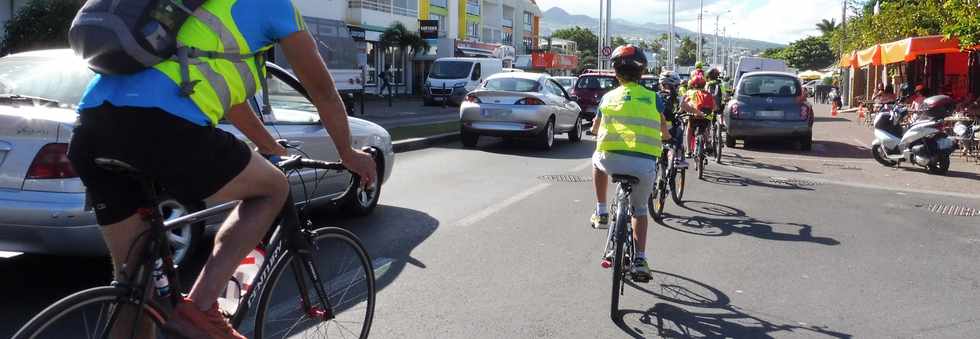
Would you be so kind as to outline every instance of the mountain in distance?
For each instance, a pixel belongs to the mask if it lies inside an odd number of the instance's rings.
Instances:
[[[552,7],[543,13],[540,23],[542,35],[546,36],[559,29],[577,26],[587,28],[598,34],[599,19],[584,15],[573,15],[558,7]],[[626,38],[639,38],[650,40],[658,38],[661,34],[668,33],[670,29],[669,25],[653,23],[639,24],[630,21],[619,19],[613,19],[610,23],[610,31],[612,36],[620,36]],[[761,51],[771,48],[786,47],[782,44],[748,39],[735,39],[733,45],[737,48],[743,48],[755,51]],[[675,33],[682,37],[691,37],[696,40],[697,33],[680,27],[675,27]],[[702,36],[710,45],[714,40],[714,35],[706,32]]]

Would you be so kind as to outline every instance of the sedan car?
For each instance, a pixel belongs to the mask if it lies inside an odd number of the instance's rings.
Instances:
[[[567,132],[570,140],[576,142],[581,140],[583,130],[579,107],[575,100],[567,94],[560,84],[546,74],[532,73],[500,73],[490,77],[474,91],[468,94],[460,108],[461,130],[461,139],[464,147],[475,147],[481,135],[530,138],[540,148],[549,149],[553,146],[555,134]]]
[[[551,77],[560,84],[567,93],[571,93],[577,79],[577,77],[569,76],[555,76]]]
[[[603,95],[609,91],[619,86],[618,81],[612,72],[593,71],[579,76],[572,93],[577,99],[577,103],[582,109],[582,117],[590,121],[595,117],[599,103]]]
[[[15,54],[0,58],[0,127],[0,251],[76,255],[104,255],[106,251],[100,231],[86,197],[85,188],[67,160],[66,151],[77,117],[74,107],[94,75],[82,60],[66,49]],[[280,67],[269,63],[271,113],[261,117],[270,133],[278,138],[291,140],[296,148],[292,151],[305,153],[312,158],[336,162],[339,158],[333,143],[320,123],[319,117],[296,78]],[[361,190],[348,172],[307,171],[290,175],[294,200],[314,206],[331,203],[344,205],[343,211],[362,215],[372,212],[379,198],[380,186],[373,190]],[[390,136],[383,128],[370,122],[349,117],[354,147],[376,149],[380,183],[390,175],[394,159]],[[183,259],[195,248],[206,225],[192,225],[174,231],[170,236],[177,260]],[[200,202],[179,202],[168,199],[161,208],[170,219],[202,207]],[[218,127],[244,138],[230,123],[222,121]],[[250,101],[257,113],[258,96]]]
[[[734,147],[736,140],[743,140],[751,138],[778,138],[799,141],[802,150],[810,150],[812,145],[812,128],[814,120],[812,107],[807,101],[799,79],[793,74],[778,72],[753,72],[742,75],[735,89],[735,95],[724,110],[724,120],[726,127],[725,144],[729,147]]]

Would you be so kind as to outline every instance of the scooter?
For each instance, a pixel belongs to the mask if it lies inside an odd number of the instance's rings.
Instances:
[[[922,116],[911,124],[906,131],[900,123],[908,111],[907,106],[899,104],[884,110],[875,117],[874,126],[874,133],[875,139],[872,144],[872,155],[876,161],[885,166],[893,167],[905,161],[927,169],[930,174],[947,174],[950,164],[950,156],[955,149],[954,140],[941,131],[942,118]]]

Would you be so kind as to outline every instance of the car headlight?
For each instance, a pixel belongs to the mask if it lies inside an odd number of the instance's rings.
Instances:
[[[465,87],[467,83],[468,82],[458,82],[454,84],[453,87]]]

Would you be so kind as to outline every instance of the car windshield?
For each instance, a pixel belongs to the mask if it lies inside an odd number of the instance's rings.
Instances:
[[[468,61],[435,61],[429,73],[429,77],[435,79],[458,79],[467,78],[474,63]]]
[[[742,81],[739,94],[743,95],[754,96],[785,97],[791,97],[798,96],[801,91],[800,86],[796,79],[791,77],[775,75],[756,75],[745,77]]]
[[[610,89],[619,86],[618,82],[615,78],[611,77],[597,76],[586,76],[584,77],[580,77],[576,84],[576,88],[581,89]]]
[[[530,79],[510,78],[497,78],[488,80],[484,86],[484,89],[501,91],[524,92],[537,92],[539,86],[538,82]]]
[[[72,57],[34,56],[13,56],[0,59],[0,94],[15,94],[25,96],[40,97],[57,101],[63,108],[72,108],[76,106],[90,81],[94,77],[94,73],[87,68],[83,62]]]

